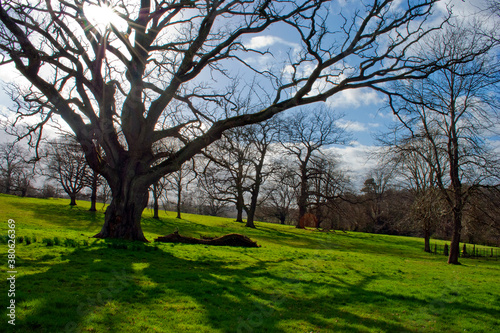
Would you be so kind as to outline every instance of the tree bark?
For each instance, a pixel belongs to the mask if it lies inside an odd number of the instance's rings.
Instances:
[[[260,187],[262,183],[262,171],[264,163],[264,159],[266,151],[264,149],[263,155],[261,159],[257,165],[255,172],[256,172],[254,185],[252,193],[250,207],[248,213],[246,227],[255,228],[254,220],[255,214],[257,207],[258,198],[260,190]]]
[[[137,184],[137,180],[133,181],[134,177],[132,176],[127,179],[123,179],[112,187],[112,199],[110,204],[106,210],[105,217],[105,222],[100,232],[93,237],[98,238],[114,238],[139,241],[148,242],[143,233],[141,227],[141,218],[143,210],[146,208],[148,201],[148,186]]]
[[[97,197],[97,184],[98,174],[94,171],[93,170],[91,189],[91,205],[89,211],[93,212],[97,211],[96,207]]]
[[[5,183],[5,194],[10,195],[11,193],[12,182],[10,173],[9,173],[6,178]]]
[[[158,219],[159,219],[159,209],[158,196],[159,198],[158,191],[158,185],[159,184],[155,183],[153,185],[153,201],[154,199],[153,205],[153,209],[154,213],[153,218]]]
[[[239,222],[243,222],[243,218],[244,202],[243,191],[240,185],[238,185],[237,188],[237,199],[236,203],[237,215],[236,221]]]
[[[177,243],[194,244],[198,244],[220,246],[228,246],[251,247],[260,247],[257,243],[253,241],[245,235],[237,234],[230,234],[215,238],[211,238],[199,239],[180,235],[176,230],[174,233],[156,238],[154,242]]]
[[[424,251],[429,253],[431,252],[430,243],[430,231],[427,229],[425,229],[424,232]]]
[[[258,194],[258,190],[254,189],[253,193],[252,194],[250,206],[248,213],[246,225],[244,226],[252,228],[256,228],[254,222],[255,213],[257,205]]]
[[[177,214],[176,218],[179,219],[181,219],[181,211],[182,193],[182,187],[180,181],[179,182],[177,189],[177,204],[176,206]]]
[[[460,255],[460,241],[462,225],[461,220],[461,210],[457,209],[453,211],[453,232],[450,247],[450,251],[448,259],[448,264],[460,264],[458,260]]]
[[[455,105],[453,102],[450,111],[451,116],[450,133],[450,137],[448,143],[448,156],[450,164],[450,178],[453,191],[453,206],[452,210],[453,214],[453,232],[450,247],[450,252],[448,260],[448,264],[460,264],[458,261],[460,250],[459,246],[462,227],[462,215],[464,200],[460,175],[460,164],[459,149],[458,132],[456,128],[457,118],[455,114]]]
[[[70,198],[70,206],[75,206],[77,205],[76,200],[76,193],[71,193],[73,194],[69,194]]]
[[[296,228],[301,228],[301,229],[305,228],[304,221],[303,217],[307,212],[308,189],[307,166],[305,161],[301,166],[301,177],[300,192],[299,197],[297,202],[299,211],[298,222]]]

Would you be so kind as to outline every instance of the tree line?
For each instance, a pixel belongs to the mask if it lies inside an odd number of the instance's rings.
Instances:
[[[350,173],[331,149],[332,144],[342,144],[351,138],[347,128],[341,126],[340,117],[327,107],[299,112],[287,117],[277,118],[255,125],[228,131],[222,138],[176,172],[161,179],[149,188],[150,208],[155,218],[159,218],[159,210],[173,210],[178,218],[187,213],[232,217],[249,227],[256,227],[255,220],[313,228],[323,231],[354,231],[423,237],[425,241],[424,251],[431,252],[430,237],[450,239],[453,232],[453,216],[446,200],[436,184],[436,177],[430,165],[412,150],[401,152],[398,146],[387,146],[378,153],[379,165],[367,174],[361,188],[357,189]],[[33,165],[27,152],[12,144],[1,145],[1,193],[24,195],[55,196],[54,190],[47,192],[48,185],[61,188],[71,200],[69,205],[76,205],[76,198],[86,188],[88,194],[81,199],[92,199],[91,211],[96,209],[96,193],[100,193],[100,202],[106,203],[109,198],[109,186],[87,164],[82,151],[73,136],[65,135],[44,144],[37,168]],[[471,193],[463,210],[463,222],[462,239],[472,243],[500,245],[500,194],[498,187],[465,184]],[[34,169],[49,182],[37,192],[33,189]],[[166,153],[177,143],[164,140],[155,148]],[[19,190],[28,183],[27,190]]]

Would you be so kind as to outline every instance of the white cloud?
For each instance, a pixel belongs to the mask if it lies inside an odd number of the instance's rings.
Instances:
[[[362,132],[369,131],[371,127],[372,128],[375,128],[380,127],[380,123],[363,123],[358,121],[344,120],[342,119],[338,121],[338,123],[341,127],[345,127],[348,131],[357,132]]]
[[[361,188],[367,173],[376,166],[377,160],[371,156],[379,147],[364,145],[354,141],[348,146],[338,146],[327,148],[331,151],[338,157],[343,168],[348,170],[353,184],[356,188]]]
[[[368,130],[365,124],[355,121],[340,121],[340,125],[343,126],[345,126],[347,130],[357,132],[361,132],[366,131]]]
[[[265,36],[260,36],[252,37],[249,42],[245,44],[245,47],[253,49],[263,49],[276,44],[281,44],[289,46],[295,49],[299,48],[299,44],[291,42],[289,42],[279,37],[267,35]]]
[[[3,65],[1,66],[0,73],[0,80],[6,82],[13,82],[21,79],[27,82],[21,75],[13,63],[8,63],[10,64]]]
[[[362,106],[376,105],[380,105],[384,102],[384,98],[376,92],[368,88],[362,88],[358,89],[350,89],[342,91],[326,100],[328,105],[333,108],[343,109],[350,108],[358,108]]]

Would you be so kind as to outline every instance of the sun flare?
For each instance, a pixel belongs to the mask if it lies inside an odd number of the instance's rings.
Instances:
[[[120,17],[117,13],[111,6],[105,5],[89,5],[84,7],[84,11],[85,15],[91,24],[98,30],[102,33],[108,29],[112,25],[121,31],[126,29],[127,24],[125,20]]]

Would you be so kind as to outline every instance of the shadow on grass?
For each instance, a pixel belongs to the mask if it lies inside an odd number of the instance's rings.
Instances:
[[[80,248],[61,256],[63,262],[51,265],[49,269],[43,272],[19,277],[17,281],[16,301],[17,309],[16,332],[71,332],[88,331],[135,332],[139,331],[182,332],[288,332],[320,330],[349,332],[372,331],[395,332],[406,332],[411,325],[401,324],[394,320],[368,318],[351,310],[353,305],[361,307],[382,306],[388,302],[403,302],[403,307],[409,311],[429,306],[435,299],[425,301],[415,297],[392,295],[369,290],[368,285],[375,282],[382,275],[370,275],[354,270],[350,272],[357,277],[356,284],[335,276],[328,282],[322,283],[305,279],[298,271],[277,273],[267,268],[276,262],[259,261],[252,265],[242,266],[240,261],[232,261],[214,257],[210,260],[193,260],[177,257],[167,252],[168,247],[149,252],[103,248],[101,244]],[[477,311],[494,319],[497,313],[487,308],[479,308],[463,303],[454,303],[454,309],[459,312]],[[199,247],[191,245],[176,245],[184,247],[186,251],[196,251]],[[6,318],[5,307],[1,315]],[[283,258],[279,262],[292,261]]]
[[[23,203],[22,208],[24,210],[29,210],[33,212],[34,221],[43,221],[44,224],[59,226],[64,228],[82,231],[96,230],[101,227],[104,222],[104,213],[99,211],[95,212],[91,212],[86,208],[75,206],[64,205],[48,201],[46,204],[32,203]]]

